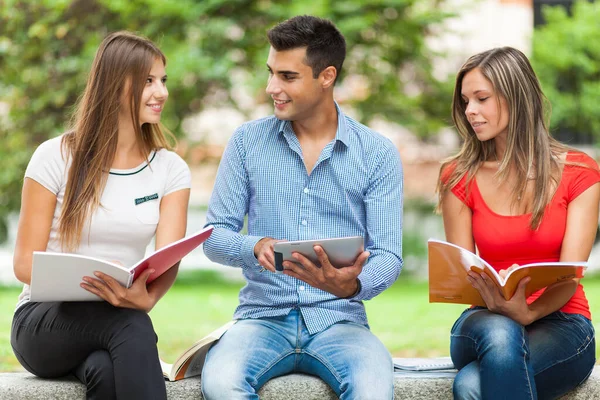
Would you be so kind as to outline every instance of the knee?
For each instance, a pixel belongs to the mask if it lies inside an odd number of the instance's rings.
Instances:
[[[481,342],[481,353],[483,357],[487,355],[497,363],[504,364],[512,362],[516,359],[521,360],[528,354],[528,347],[526,334],[524,328],[511,320],[512,323],[507,323],[493,324],[488,327],[487,340]]]
[[[524,338],[525,331],[523,326],[517,323],[508,317],[500,316],[491,320],[487,327],[487,335],[490,341],[499,345],[510,345],[516,343],[522,345]]]
[[[88,394],[95,394],[97,398],[105,398],[107,399],[114,398],[115,394],[115,390],[114,369],[112,360],[108,352],[103,350],[100,350],[90,354],[82,366],[83,370],[82,376],[87,389]]]
[[[108,351],[102,350],[97,351],[89,355],[85,362],[88,367],[86,370],[86,377],[100,377],[107,376],[114,377],[113,363]]]
[[[340,388],[341,398],[368,400],[393,399],[394,395],[394,382],[393,365],[391,361],[388,363],[385,357],[375,357],[374,359],[367,361],[363,364],[359,364],[358,368],[353,368],[353,371],[343,378]],[[377,365],[374,360],[378,360]]]
[[[157,336],[154,330],[151,319],[148,314],[140,310],[126,309],[120,309],[119,327],[117,327],[117,333],[129,337],[134,337],[137,341],[141,340],[146,344],[146,340],[151,343],[156,343],[157,339]]]
[[[486,312],[485,314],[481,314],[476,318],[470,318],[464,325],[461,334],[471,337],[478,345],[480,354],[493,351],[496,357],[503,357],[503,354],[510,354],[516,349],[524,349],[526,344],[526,334],[523,326],[509,318],[502,315]]]
[[[208,400],[232,399],[244,397],[242,394],[255,393],[254,387],[251,383],[249,378],[244,376],[239,370],[236,365],[229,365],[220,361],[215,359],[211,363],[209,359],[204,366],[201,377],[201,390],[204,398]]]
[[[453,398],[457,400],[473,400],[481,398],[481,387],[479,374],[476,370],[468,368],[464,368],[455,377],[453,385]]]

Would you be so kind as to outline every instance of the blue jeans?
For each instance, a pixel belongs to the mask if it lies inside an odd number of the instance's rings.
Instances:
[[[538,320],[527,326],[523,326],[505,316],[493,313],[482,307],[477,307],[463,312],[452,328],[450,349],[452,359],[459,371],[455,379],[453,389],[455,399],[551,399],[559,397],[583,383],[591,373],[595,362],[595,335],[591,321],[579,314],[569,314],[558,311]]]
[[[258,399],[257,392],[269,379],[296,372],[318,376],[330,386],[340,399],[380,400],[393,399],[393,366],[390,354],[382,343],[365,326],[350,322],[336,323],[323,331],[312,335],[308,332],[299,310],[292,310],[288,315],[283,317],[240,320],[227,331],[217,344],[210,349],[202,373],[202,393],[207,400]]]

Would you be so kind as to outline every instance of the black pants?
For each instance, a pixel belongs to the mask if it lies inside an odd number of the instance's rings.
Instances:
[[[157,338],[149,316],[141,311],[114,307],[106,302],[45,302],[43,303],[28,303],[20,307],[15,313],[12,326],[11,343],[15,355],[24,368],[35,375],[44,378],[55,378],[73,374],[87,386],[87,399],[166,399],[166,389],[160,366],[156,344]]]

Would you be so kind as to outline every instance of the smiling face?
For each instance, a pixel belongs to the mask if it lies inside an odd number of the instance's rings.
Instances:
[[[334,83],[330,82],[324,70],[317,78],[313,78],[313,69],[304,63],[306,56],[306,47],[282,51],[277,51],[271,47],[267,62],[269,77],[266,92],[273,99],[275,116],[280,120],[301,121],[310,118],[318,112],[318,108],[327,97],[327,88]]]
[[[160,122],[161,114],[165,103],[168,97],[168,91],[166,85],[167,78],[165,70],[165,66],[161,59],[155,59],[145,84],[140,101],[139,120],[141,125],[145,123],[151,123],[155,124]]]
[[[139,101],[139,111],[138,115],[140,128],[145,123],[156,124],[160,122],[162,111],[168,96],[168,91],[166,85],[167,78],[164,64],[161,59],[156,58],[153,63],[150,71],[145,79]],[[129,125],[135,123],[132,120],[131,108],[134,103],[132,96],[132,87],[131,78],[127,78],[125,82],[125,90],[123,90],[121,97],[121,105],[119,117],[121,124]]]
[[[466,73],[462,81],[461,92],[461,96],[465,106],[465,114],[468,121],[477,137],[480,141],[485,141],[499,137],[506,139],[508,130],[509,114],[507,103],[505,99],[496,93],[491,82],[482,74],[479,68],[476,68]]]

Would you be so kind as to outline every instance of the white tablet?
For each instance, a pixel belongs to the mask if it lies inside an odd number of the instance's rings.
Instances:
[[[313,246],[318,244],[323,248],[333,266],[337,268],[347,267],[353,264],[356,259],[364,250],[364,239],[361,235],[351,237],[331,238],[325,239],[279,242],[274,244],[274,248],[275,266],[277,271],[283,271],[283,261],[288,261],[297,262],[292,256],[292,252],[297,252],[305,256],[318,265],[318,258],[314,251]]]

